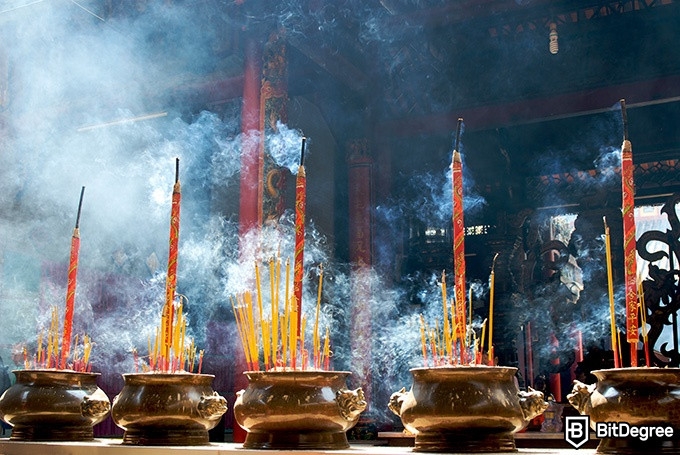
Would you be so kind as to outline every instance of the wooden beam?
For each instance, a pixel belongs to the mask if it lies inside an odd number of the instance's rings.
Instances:
[[[653,104],[680,101],[680,74],[667,77],[555,95],[500,104],[466,107],[453,111],[436,114],[390,120],[377,124],[376,129],[378,135],[409,136],[427,133],[446,133],[454,129],[458,117],[464,117],[467,131],[483,130],[591,114],[609,110],[624,97],[628,108]]]

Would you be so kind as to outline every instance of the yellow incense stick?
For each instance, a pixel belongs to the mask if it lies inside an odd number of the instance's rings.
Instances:
[[[290,315],[288,323],[289,327],[289,340],[288,340],[290,352],[290,368],[295,369],[297,361],[297,331],[296,322],[298,318],[297,306],[294,295],[291,299],[290,311]]]
[[[83,362],[86,366],[89,361],[91,350],[92,344],[91,346],[90,337],[86,335],[84,336],[83,357]]]
[[[244,298],[246,305],[246,315],[248,323],[248,334],[250,354],[253,368],[258,371],[259,367],[259,352],[257,344],[257,339],[252,298],[251,292],[245,291]]]
[[[443,310],[443,319],[444,317],[443,325],[444,337],[443,341],[446,352],[447,357],[451,358],[451,351],[450,328],[447,301],[446,279],[445,270],[442,273],[441,290]]]
[[[646,346],[648,339],[647,341],[648,332],[646,320],[647,310],[646,312],[646,307],[642,285],[641,281],[638,281],[638,291],[640,311],[641,316],[642,328],[643,340]]]
[[[328,361],[329,363],[330,351],[330,343],[329,338],[330,340],[329,331],[329,327],[326,327],[325,339],[324,343],[323,352],[324,363],[324,367],[327,367]]]
[[[485,318],[482,323],[481,331],[480,344],[480,352],[483,352],[484,348],[485,338],[486,329],[487,319]]]
[[[611,341],[615,364],[615,368],[619,368],[618,355],[618,351],[616,323],[613,286],[612,268],[611,259],[611,249],[609,228],[606,221],[606,217],[603,218],[605,233],[605,242],[606,254],[607,272],[610,319]]]
[[[260,328],[262,345],[263,347],[268,343],[265,341],[267,337],[268,339],[267,325],[262,323],[265,319],[263,309],[263,304],[261,283],[258,263],[255,261],[255,272],[256,288],[257,296],[258,316],[260,323]],[[264,356],[265,366],[267,366],[269,362],[269,352],[270,351],[266,350],[263,352]]]
[[[498,253],[496,253],[493,259],[492,264],[490,278],[490,286],[489,309],[489,337],[488,354],[488,358],[489,362],[493,362],[493,332],[494,302],[495,274],[495,264]]]
[[[425,331],[426,327],[425,326],[425,322],[424,317],[421,313],[420,318],[420,329],[421,343],[423,359],[424,362],[427,362],[426,336]]]
[[[320,343],[319,325],[320,311],[322,295],[323,271],[323,267],[321,264],[319,267],[319,280],[317,298],[317,302],[314,326],[313,331],[313,347],[314,365],[317,369],[319,367]]]
[[[285,321],[282,330],[283,357],[283,364],[287,365],[290,357],[289,348],[289,339],[290,325],[295,323],[296,319],[291,320],[291,304],[289,292],[290,264],[290,261],[288,258],[285,263],[284,304],[285,309],[284,314]]]
[[[275,366],[277,361],[278,339],[278,294],[278,282],[279,262],[277,258],[276,263],[272,257],[269,264],[270,268],[271,305],[272,319],[271,333],[272,339],[272,361]]]
[[[305,332],[307,319],[304,315],[301,320],[301,326],[299,339],[300,349],[300,354],[301,360],[300,364],[302,369],[306,369],[305,356]]]
[[[471,329],[472,325],[472,287],[470,287],[468,294],[469,294],[468,303],[468,319],[467,323],[470,327]],[[468,347],[471,343],[470,342],[470,337],[475,333],[471,330],[467,330],[467,325],[466,327],[466,344]]]

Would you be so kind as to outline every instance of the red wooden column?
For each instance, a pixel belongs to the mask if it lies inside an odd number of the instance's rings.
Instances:
[[[373,255],[372,247],[373,241],[372,221],[373,178],[372,174],[373,158],[368,151],[367,139],[352,140],[348,145],[349,249],[349,255],[352,266],[351,277],[351,331],[350,335],[351,363],[354,385],[362,387],[370,404],[371,394],[371,339],[372,335],[371,324],[371,293],[370,278]]]
[[[240,175],[239,222],[239,238],[243,241],[245,233],[261,225],[261,217],[259,190],[262,179],[261,174],[262,152],[262,136],[260,128],[260,102],[262,63],[262,53],[260,44],[251,37],[245,46],[244,76],[241,121],[242,147]],[[239,247],[243,251],[243,244]]]
[[[277,121],[287,122],[287,64],[285,40],[277,33],[272,33],[264,44],[250,37],[246,45],[241,131],[242,137],[242,152],[240,177],[239,233],[242,242],[246,233],[255,228],[259,229],[264,222],[278,220],[284,210],[285,172],[274,163],[266,148],[266,137],[277,133]]]

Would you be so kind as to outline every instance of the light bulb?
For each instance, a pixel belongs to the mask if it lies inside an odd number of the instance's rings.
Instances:
[[[556,25],[555,21],[550,23],[549,44],[549,49],[552,55],[553,54],[557,54],[559,49],[558,42],[558,34],[556,29]]]

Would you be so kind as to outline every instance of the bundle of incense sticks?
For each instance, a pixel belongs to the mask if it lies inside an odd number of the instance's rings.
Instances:
[[[146,371],[166,373],[182,372],[201,373],[204,350],[198,351],[194,339],[186,340],[186,331],[187,321],[183,311],[184,296],[180,296],[179,304],[171,307],[171,315],[164,309],[161,316],[161,321],[156,329],[154,339],[148,338],[148,364],[142,365],[141,370]],[[133,350],[136,371],[140,369],[139,358]],[[166,338],[168,331],[171,335],[170,342]],[[167,322],[170,317],[172,322]],[[169,345],[169,349],[165,348]]]
[[[290,294],[289,280],[290,276],[290,261],[285,262],[285,279],[281,283],[281,260],[277,257],[269,260],[269,305],[265,305],[264,300],[265,296],[260,278],[260,265],[256,262],[254,268],[256,289],[254,297],[252,292],[246,291],[231,298],[232,309],[236,320],[238,334],[242,345],[247,366],[252,371],[277,369],[290,370],[322,369],[330,370],[330,329],[326,327],[322,347],[322,339],[319,322],[320,318],[323,275],[323,268],[320,267],[317,301],[312,332],[311,357],[305,339],[307,318],[299,313],[297,300],[294,294]],[[284,288],[283,296],[279,295],[281,284]],[[298,333],[298,320],[300,329]]]
[[[53,306],[51,312],[51,319],[50,326],[45,335],[42,331],[38,334],[36,351],[33,355],[29,355],[28,348],[24,346],[23,351],[23,363],[25,369],[67,369],[79,372],[87,372],[91,371],[90,357],[92,346],[91,338],[87,334],[83,335],[81,344],[79,344],[79,338],[78,334],[75,335],[74,340],[70,348],[70,354],[65,361],[60,353],[59,341],[61,337],[59,331],[59,316],[57,307]]]
[[[481,329],[481,336],[478,337],[471,325],[471,321],[467,318],[465,301],[457,302],[455,298],[447,299],[446,274],[442,271],[442,280],[440,284],[442,298],[443,318],[441,326],[437,320],[433,327],[427,324],[423,315],[420,315],[420,326],[421,348],[425,367],[433,366],[470,365],[477,365],[482,363],[486,321],[483,322]]]

